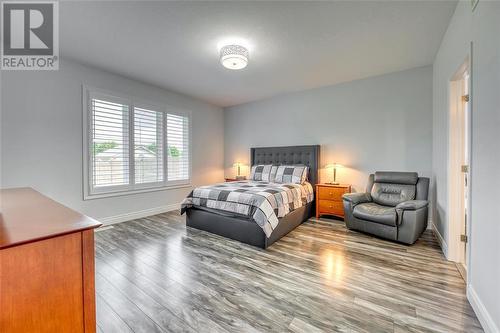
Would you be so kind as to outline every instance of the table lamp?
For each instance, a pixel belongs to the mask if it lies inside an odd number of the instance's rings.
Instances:
[[[245,178],[245,176],[242,176],[241,173],[241,168],[243,165],[242,163],[238,162],[234,163],[233,166],[237,168],[237,172],[236,179],[239,180],[244,180]]]
[[[326,167],[327,169],[332,168],[333,170],[333,181],[329,184],[338,185],[339,185],[339,182],[336,181],[336,176],[337,170],[338,168],[342,168],[343,166],[337,163],[332,163],[334,164],[330,164],[326,165]]]

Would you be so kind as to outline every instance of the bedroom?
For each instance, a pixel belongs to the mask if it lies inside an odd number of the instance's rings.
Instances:
[[[500,57],[499,31],[500,1],[183,2],[137,1],[62,1],[31,8],[28,2],[2,2],[2,45],[0,150],[1,263],[0,302],[0,331],[197,332],[277,332],[347,331],[356,332],[499,332],[500,322],[500,259],[497,245],[500,237],[496,199],[500,198],[498,168]],[[468,111],[465,122],[454,115]],[[41,60],[30,64],[28,54]]]

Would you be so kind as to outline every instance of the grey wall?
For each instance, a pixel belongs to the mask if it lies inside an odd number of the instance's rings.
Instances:
[[[472,98],[473,112],[471,182],[471,232],[469,276],[469,296],[477,299],[476,309],[484,307],[485,311],[481,311],[480,317],[487,332],[500,332],[500,211],[499,207],[500,193],[500,42],[499,34],[500,30],[500,2],[480,1],[472,19],[473,57],[473,89]]]
[[[103,89],[131,95],[156,104],[164,104],[192,111],[193,146],[192,161],[193,185],[212,183],[223,179],[223,109],[171,92],[72,62],[63,61],[59,71],[50,71],[2,72],[1,102],[2,108],[1,128],[2,138],[1,157],[2,183],[3,187],[30,186],[70,207],[96,218],[107,217],[136,212],[180,203],[190,188],[185,188],[108,198],[83,201],[82,180],[82,83]]]
[[[249,164],[249,147],[266,146],[320,144],[322,157],[321,166],[335,161],[347,167],[339,171],[339,180],[344,183],[351,183],[356,191],[363,191],[366,185],[367,175],[377,170],[411,170],[430,177],[431,167],[432,129],[432,67],[423,67],[414,69],[347,83],[279,96],[274,98],[225,109],[224,117],[225,125],[225,158],[226,176],[233,175],[234,171],[230,166],[237,160]],[[331,181],[331,172],[321,171],[321,181]]]
[[[4,187],[3,186],[2,175],[2,145],[3,135],[2,131],[3,107],[3,98],[1,93],[3,84],[3,78],[2,80],[3,74],[4,71],[0,71],[0,188]],[[2,204],[0,199],[0,210]]]
[[[449,96],[448,98],[450,80],[464,62],[470,52],[470,31],[471,17],[470,4],[466,2],[459,2],[454,13],[437,54],[433,66],[433,165],[431,189],[433,204],[432,220],[439,233],[444,241],[443,250],[447,255],[448,231],[448,213],[448,172],[449,110]]]
[[[433,189],[436,201],[436,209],[433,220],[444,241],[449,243],[448,190],[447,174],[448,164],[449,81],[470,52],[470,42],[473,41],[472,72],[472,126],[471,193],[470,232],[468,272],[468,297],[486,332],[500,332],[500,247],[500,230],[498,202],[500,198],[500,154],[498,146],[500,139],[500,40],[497,35],[500,30],[500,2],[480,1],[473,13],[469,1],[460,1],[457,6],[434,62],[433,69]],[[448,244],[444,244],[445,253]]]

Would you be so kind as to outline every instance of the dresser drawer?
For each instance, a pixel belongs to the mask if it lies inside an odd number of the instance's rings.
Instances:
[[[342,195],[346,193],[349,193],[349,188],[345,187],[319,187],[318,194],[318,199],[320,200],[324,199],[325,200],[342,201]]]
[[[318,202],[318,206],[320,214],[327,214],[338,215],[343,216],[344,214],[343,204],[341,201],[323,200],[320,199]]]

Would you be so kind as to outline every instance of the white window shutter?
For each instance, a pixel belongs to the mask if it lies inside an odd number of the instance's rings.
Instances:
[[[163,121],[164,113],[136,107],[134,109],[134,158],[135,184],[155,183],[164,182],[164,163],[163,159],[164,153],[163,136],[164,138]]]
[[[87,114],[83,123],[85,132],[84,155],[84,180],[87,185],[84,188],[84,200],[88,199],[148,191],[188,185],[191,177],[190,117],[188,113],[175,114],[167,112],[167,107],[144,103],[140,101],[136,105],[133,98],[96,89],[87,91]]]
[[[92,172],[91,179],[91,189],[96,189],[127,185],[129,184],[129,109],[128,105],[93,98],[91,101],[91,135],[90,146],[91,168]]]
[[[189,166],[190,162],[189,131],[189,117],[180,115],[171,114],[167,114],[167,119],[166,123],[167,131],[167,173],[169,182],[182,181],[187,181],[190,177],[190,170]]]

